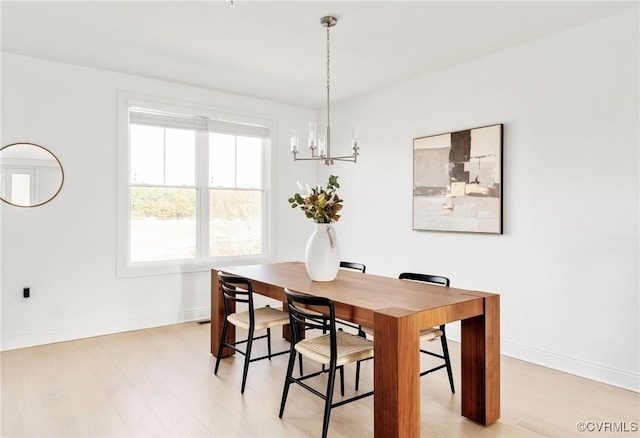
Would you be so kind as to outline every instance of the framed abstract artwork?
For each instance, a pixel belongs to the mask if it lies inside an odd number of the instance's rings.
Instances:
[[[413,230],[419,230],[489,233],[502,234],[502,158],[503,124],[489,126],[413,139]]]

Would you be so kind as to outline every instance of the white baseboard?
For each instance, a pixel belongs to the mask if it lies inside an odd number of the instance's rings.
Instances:
[[[636,373],[632,373],[627,371],[601,365],[596,363],[585,361],[525,346],[510,342],[501,342],[502,354],[518,359],[596,381],[636,392],[640,392],[640,375]]]
[[[121,320],[117,320],[64,328],[32,332],[11,336],[3,336],[0,340],[0,351],[10,350],[48,344],[130,331],[175,324],[185,322],[210,319],[210,309],[208,308],[194,309],[182,312]]]
[[[108,321],[77,326],[30,332],[11,336],[0,336],[0,351],[10,350],[48,344],[130,331],[162,326],[192,321],[206,320],[210,318],[210,307],[195,309],[180,312],[121,320]],[[283,303],[261,296],[256,296],[255,305],[262,306],[269,304],[273,307],[281,307]]]
[[[124,320],[111,321],[80,326],[20,334],[13,336],[1,337],[0,342],[0,351],[22,348],[91,337],[174,324],[178,323],[208,319],[210,315],[210,308],[201,308],[175,313]],[[502,341],[501,346],[501,354],[510,357],[525,361],[628,390],[640,393],[640,375],[590,362],[584,361],[510,342]],[[460,342],[460,336],[459,323],[447,325],[447,336],[451,341]],[[266,298],[262,300],[257,300],[256,305],[273,304],[279,304]]]
[[[563,372],[632,391],[636,392],[640,392],[640,375],[590,362],[584,361],[507,341],[501,341],[501,354],[510,357]],[[460,342],[460,323],[447,324],[447,338],[456,342]]]

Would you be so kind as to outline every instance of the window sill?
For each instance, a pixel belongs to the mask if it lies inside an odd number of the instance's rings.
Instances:
[[[151,262],[129,263],[123,266],[119,265],[117,271],[117,278],[123,278],[138,277],[160,275],[172,275],[189,273],[204,272],[217,267],[269,263],[273,260],[264,255],[250,257],[244,256],[235,257],[213,258],[201,260],[176,260],[157,262]]]

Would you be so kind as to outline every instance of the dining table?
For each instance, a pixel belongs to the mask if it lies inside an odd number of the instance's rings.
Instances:
[[[225,316],[218,277],[218,271],[251,279],[253,292],[286,303],[284,288],[311,295],[329,298],[334,302],[336,318],[373,328],[374,354],[374,436],[380,438],[421,437],[420,392],[420,331],[451,322],[460,321],[460,347],[461,415],[485,426],[492,424],[500,418],[500,294],[448,287],[341,269],[333,281],[313,281],[309,278],[304,263],[295,261],[216,268],[211,270],[211,353],[216,355]],[[227,341],[236,340],[232,324],[227,332]],[[235,352],[227,347],[222,353],[223,358]]]

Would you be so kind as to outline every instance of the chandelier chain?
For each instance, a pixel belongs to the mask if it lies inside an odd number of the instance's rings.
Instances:
[[[330,85],[330,27],[327,27],[327,87],[331,86]]]
[[[327,133],[326,138],[327,150],[327,154],[329,154],[330,148],[330,30],[331,26],[327,26]]]

